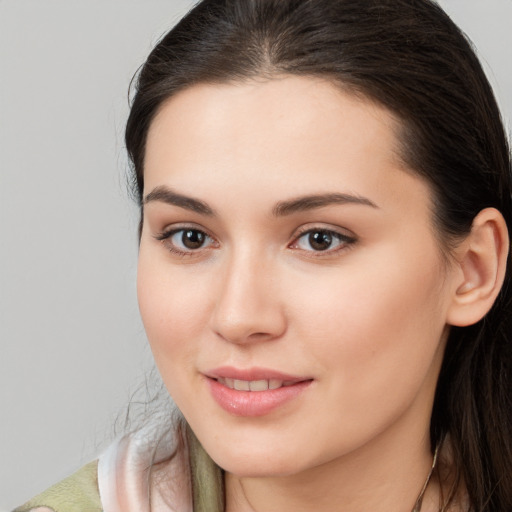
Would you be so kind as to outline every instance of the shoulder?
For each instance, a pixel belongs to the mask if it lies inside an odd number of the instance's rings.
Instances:
[[[93,461],[85,466],[75,473],[42,493],[38,495],[22,506],[17,508],[14,512],[103,512],[98,488],[97,461]]]
[[[190,472],[186,442],[175,427],[162,429],[147,427],[126,435],[113,442],[99,458],[12,512],[102,512],[106,510],[110,512],[139,512],[148,508],[148,498],[151,503],[151,508],[160,512],[192,512],[192,497],[190,485]]]
[[[160,512],[192,512],[192,501],[187,447],[185,441],[177,430],[176,426],[161,428],[157,425],[150,424],[145,427],[122,437],[112,444],[100,457],[98,467],[99,489],[104,509],[110,512],[138,512],[148,509],[148,499],[151,503],[151,509]]]

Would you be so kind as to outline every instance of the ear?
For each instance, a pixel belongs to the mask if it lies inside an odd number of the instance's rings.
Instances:
[[[456,250],[456,270],[454,286],[454,292],[448,312],[447,323],[456,326],[466,326],[474,324],[483,318],[491,308],[503,284],[509,248],[509,240],[507,226],[502,214],[494,208],[487,208],[479,212],[473,221],[471,231],[467,237]]]

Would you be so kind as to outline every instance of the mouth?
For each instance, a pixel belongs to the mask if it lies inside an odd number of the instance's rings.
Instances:
[[[270,390],[275,390],[284,387],[296,384],[299,381],[285,381],[277,379],[246,380],[230,378],[223,378],[221,377],[214,380],[230,389],[240,391],[245,391],[260,392]]]
[[[266,415],[277,409],[282,409],[286,404],[297,403],[296,399],[305,393],[315,379],[307,377],[298,377],[264,369],[256,369],[242,370],[224,367],[204,374],[213,399],[224,410],[234,416],[254,417]]]

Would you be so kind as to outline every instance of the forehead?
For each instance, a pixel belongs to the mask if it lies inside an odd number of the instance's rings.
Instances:
[[[288,195],[336,189],[364,194],[386,190],[392,197],[405,187],[404,178],[417,180],[416,176],[403,172],[404,167],[398,155],[398,122],[388,110],[367,99],[355,96],[330,82],[319,78],[283,76],[269,80],[256,80],[242,83],[214,85],[202,84],[191,87],[177,94],[162,105],[150,128],[146,148],[145,175],[145,193],[157,186],[164,185],[183,187],[189,192],[209,194],[211,184],[238,189],[249,196],[262,192],[271,195],[286,191]]]
[[[245,135],[256,137],[256,128],[261,127],[266,123],[275,129],[280,128],[288,138],[294,135],[312,135],[313,124],[321,120],[314,128],[318,135],[327,135],[330,129],[349,123],[353,126],[352,132],[355,138],[359,129],[364,125],[364,129],[380,128],[378,135],[383,142],[389,142],[395,147],[394,133],[399,126],[391,112],[366,97],[353,93],[330,81],[315,77],[301,77],[285,75],[268,79],[256,79],[240,83],[214,84],[200,84],[184,89],[163,103],[151,124],[148,139],[153,140],[163,128],[172,136],[191,135],[183,130],[192,125],[194,133],[205,142],[209,139],[213,140],[218,132],[238,139]],[[389,130],[385,140],[381,137]],[[305,128],[309,133],[301,132]]]

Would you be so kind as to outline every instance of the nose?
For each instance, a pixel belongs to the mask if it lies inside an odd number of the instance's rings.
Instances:
[[[211,317],[211,328],[219,336],[230,343],[243,344],[273,340],[282,336],[286,330],[287,322],[283,305],[280,300],[279,285],[277,281],[278,273],[274,263],[248,254],[234,257],[227,261],[224,270],[219,276],[218,293]]]

